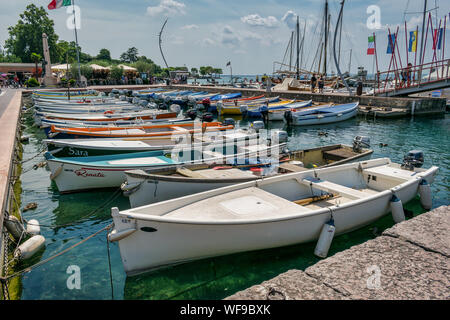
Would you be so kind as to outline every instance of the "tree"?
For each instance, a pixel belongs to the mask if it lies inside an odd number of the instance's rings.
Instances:
[[[120,80],[124,72],[123,68],[117,66],[113,66],[111,69],[110,74],[111,78],[116,80]]]
[[[133,66],[138,70],[138,72],[142,73],[149,72],[152,70],[153,64],[148,63],[142,60],[138,60]]]
[[[57,45],[58,37],[54,30],[54,22],[49,18],[46,10],[42,7],[38,7],[31,3],[21,15],[17,24],[8,28],[9,37],[5,42],[5,47],[10,55],[14,55],[20,58],[22,62],[31,62],[31,53],[36,53],[43,56],[42,33],[47,34],[50,53],[50,57],[52,61],[60,61],[61,56]]]
[[[133,63],[137,61],[138,61],[138,49],[134,47],[130,48],[120,56],[120,59],[122,62]]]
[[[104,60],[111,61],[111,55],[109,50],[104,48],[102,49],[101,49],[99,53],[96,57],[96,59],[100,60]]]
[[[38,75],[38,63],[42,60],[42,56],[39,54],[33,52],[31,55],[31,61],[35,63],[35,75],[34,75],[37,79]]]
[[[198,74],[198,69],[196,68],[191,68],[191,74],[196,75]]]

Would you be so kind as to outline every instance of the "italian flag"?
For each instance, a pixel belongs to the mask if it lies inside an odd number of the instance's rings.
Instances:
[[[375,48],[374,44],[375,36],[369,36],[368,39],[368,44],[367,55],[374,55],[375,53]]]
[[[50,10],[57,9],[64,6],[70,6],[72,1],[73,0],[52,0],[52,2],[48,5],[48,9]]]

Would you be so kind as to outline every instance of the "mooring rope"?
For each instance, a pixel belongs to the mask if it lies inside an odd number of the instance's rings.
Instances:
[[[75,248],[86,242],[99,234],[104,231],[110,230],[113,226],[113,222],[111,224],[92,234],[86,238],[71,246],[46,259],[35,264],[31,266],[7,276],[0,277],[0,281],[4,282],[21,275],[29,272],[36,268],[45,264],[66,253]]]

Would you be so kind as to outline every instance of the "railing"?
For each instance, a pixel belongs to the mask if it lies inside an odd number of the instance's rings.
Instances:
[[[377,73],[376,78],[376,87],[374,91],[375,94],[381,94],[391,92],[399,91],[403,89],[414,88],[419,88],[427,84],[445,81],[449,81],[450,72],[450,59],[446,59],[418,65],[406,67]]]

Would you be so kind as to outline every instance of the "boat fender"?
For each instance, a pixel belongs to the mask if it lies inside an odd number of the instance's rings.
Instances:
[[[325,223],[323,227],[318,241],[314,252],[315,255],[321,258],[326,258],[332,242],[335,233],[335,229],[334,220],[332,217],[328,222]]]
[[[50,175],[50,179],[53,180],[55,180],[61,173],[64,165],[62,165],[56,169],[55,172]]]
[[[45,245],[45,238],[41,235],[35,235],[26,241],[18,247],[14,254],[15,257],[20,259],[21,260],[25,260],[30,258],[33,256],[42,249]]]
[[[392,216],[395,223],[399,223],[405,221],[405,216],[403,208],[402,202],[397,196],[393,195],[390,201],[390,204]]]
[[[110,233],[108,235],[108,240],[111,242],[116,242],[121,240],[129,236],[135,232],[136,232],[136,229],[134,228],[130,228],[120,231],[114,230]]]
[[[19,219],[14,216],[10,216],[6,219],[5,220],[5,225],[8,231],[13,237],[17,242],[20,239],[22,235],[25,231],[23,226],[19,220]]]
[[[424,209],[429,210],[432,208],[432,198],[430,184],[429,186],[428,182],[424,179],[423,178],[419,185],[419,190],[420,200],[421,204]]]
[[[48,136],[49,138],[53,138],[59,134],[59,132],[51,132],[47,134],[49,135]]]
[[[40,233],[40,228],[39,221],[34,219],[29,221],[28,220],[26,231],[29,234],[34,236],[35,235],[39,235]]]

